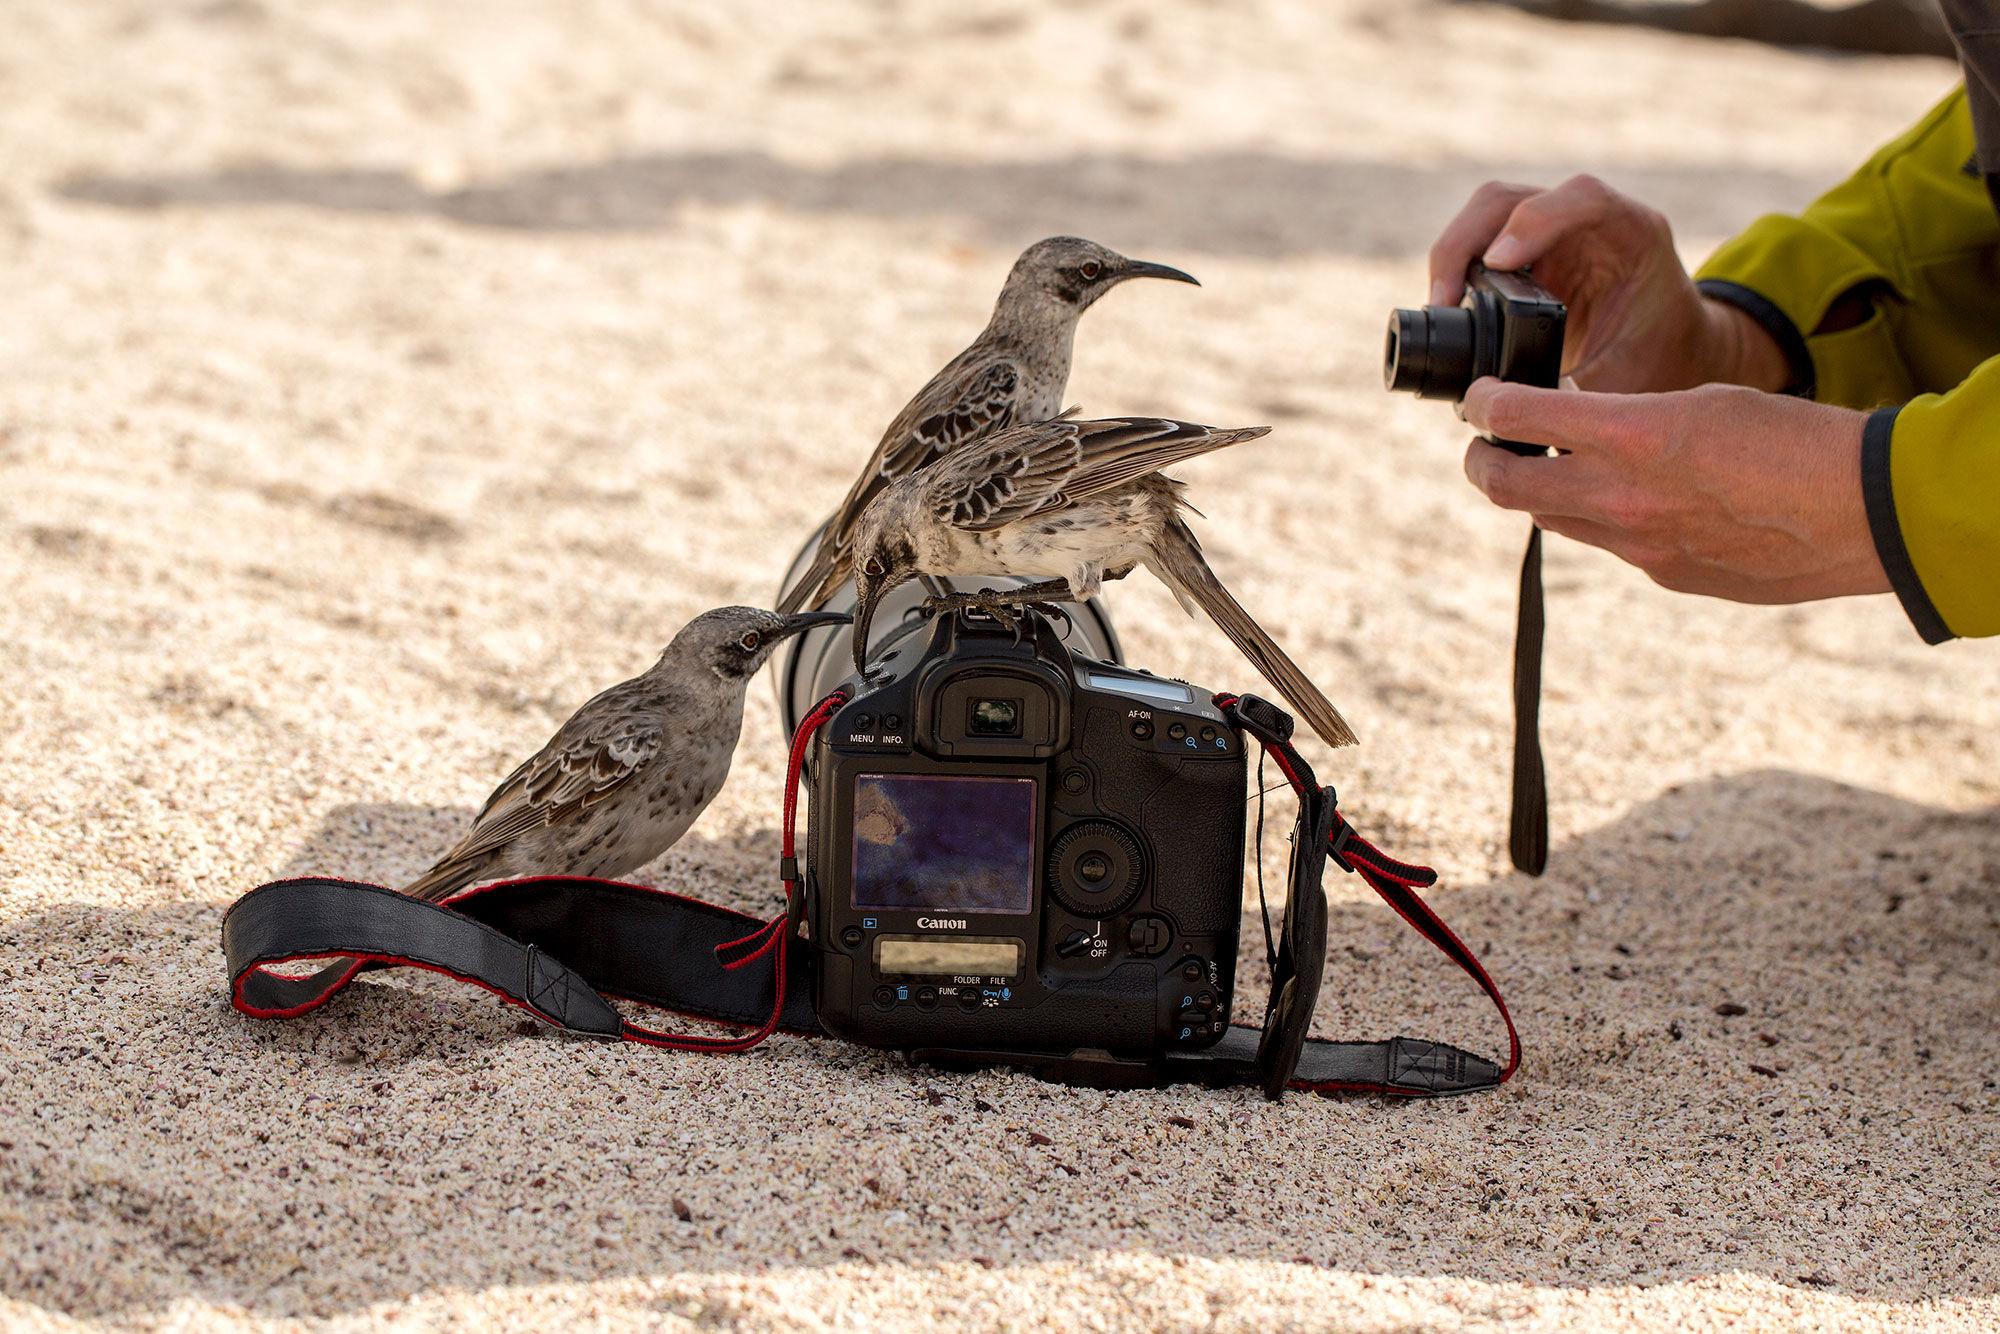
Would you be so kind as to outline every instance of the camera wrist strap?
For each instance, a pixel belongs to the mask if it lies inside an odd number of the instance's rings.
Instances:
[[[685,1050],[719,1053],[748,1050],[775,1031],[821,1034],[810,992],[809,951],[791,948],[803,912],[794,841],[798,777],[810,739],[847,698],[837,691],[804,720],[795,735],[787,771],[783,855],[787,909],[770,920],[642,886],[560,875],[478,886],[439,905],[375,885],[317,877],[272,882],[246,894],[225,914],[222,933],[234,1009],[256,1018],[288,1018],[318,1009],[365,971],[398,965],[424,968],[476,984],[565,1031]],[[1298,932],[1299,966],[1312,977],[1292,1038],[1298,1053],[1274,1071],[1267,1033],[1236,1025],[1210,1048],[1161,1057],[1155,1082],[1262,1083],[1273,1097],[1283,1087],[1427,1097],[1497,1087],[1518,1065],[1519,1045],[1502,999],[1478,962],[1410,888],[1435,882],[1435,873],[1388,858],[1352,830],[1286,740],[1277,736],[1274,754],[1324,834],[1309,887],[1295,883],[1287,908],[1287,940],[1293,939],[1293,903],[1319,902],[1317,932]],[[1400,915],[1481,982],[1506,1019],[1513,1051],[1505,1068],[1453,1047],[1404,1037],[1384,1042],[1337,1042],[1303,1037],[1324,956],[1324,901],[1316,867],[1328,856],[1367,879]],[[678,1035],[622,1019],[607,996],[753,1030],[738,1036]],[[329,961],[307,976],[272,971],[301,960]],[[1270,711],[1290,730],[1290,718],[1252,697],[1240,703]],[[1274,738],[1244,722],[1268,746]]]
[[[1532,876],[1540,876],[1546,867],[1549,834],[1546,780],[1539,729],[1545,623],[1545,605],[1542,572],[1542,529],[1531,525],[1520,573],[1513,669],[1513,695],[1515,722],[1509,826],[1509,857],[1516,868]]]

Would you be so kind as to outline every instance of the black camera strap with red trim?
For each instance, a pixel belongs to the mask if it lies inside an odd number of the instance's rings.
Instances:
[[[717,1054],[750,1049],[776,1031],[821,1034],[810,996],[810,951],[796,948],[803,907],[795,845],[798,782],[810,739],[847,698],[837,691],[802,722],[793,739],[786,779],[781,870],[787,908],[769,920],[642,886],[559,875],[488,884],[435,904],[374,885],[322,878],[279,880],[245,894],[225,915],[222,932],[234,1008],[256,1018],[287,1018],[327,1004],[361,972],[397,965],[424,968],[479,985],[564,1031]],[[1217,696],[1226,717],[1263,743],[1299,795],[1301,810],[1282,940],[1274,957],[1272,998],[1262,1030],[1236,1026],[1212,1047],[1143,1061],[1097,1061],[1050,1053],[934,1053],[1011,1062],[1057,1078],[1118,1086],[1186,1082],[1260,1085],[1274,1098],[1287,1088],[1429,1097],[1497,1088],[1519,1065],[1520,1043],[1500,994],[1475,957],[1414,891],[1435,882],[1435,872],[1389,858],[1355,832],[1290,743],[1291,717],[1256,697]],[[1326,903],[1319,874],[1328,858],[1365,879],[1403,918],[1468,972],[1493,1000],[1507,1026],[1511,1050],[1505,1067],[1446,1044],[1403,1038],[1372,1042],[1337,1042],[1307,1037],[1325,954]],[[739,1035],[709,1036],[648,1028],[622,1018],[607,996],[751,1030]],[[273,971],[304,960],[329,961],[305,976]]]

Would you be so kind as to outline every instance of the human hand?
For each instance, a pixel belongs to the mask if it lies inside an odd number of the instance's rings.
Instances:
[[[1464,461],[1468,477],[1495,505],[1530,513],[1540,527],[1608,550],[1671,590],[1771,605],[1890,589],[1871,535],[1861,487],[1861,442],[1866,413],[1720,384],[1664,394],[1609,394],[1534,388],[1486,377],[1474,383],[1463,402],[1467,421],[1503,439],[1545,443],[1570,452],[1554,457],[1521,457],[1481,439],[1473,442]]]
[[[1462,297],[1467,266],[1476,258],[1495,269],[1533,268],[1535,278],[1568,305],[1563,368],[1580,388],[1612,392],[1657,392],[1713,382],[1743,384],[1774,391],[1785,388],[1792,372],[1781,351],[1765,330],[1739,308],[1703,298],[1679,260],[1665,216],[1584,174],[1551,189],[1491,182],[1481,186],[1430,250],[1431,304],[1454,304]]]

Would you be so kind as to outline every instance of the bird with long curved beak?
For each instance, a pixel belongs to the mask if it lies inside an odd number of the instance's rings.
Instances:
[[[853,529],[870,501],[889,483],[1009,426],[1046,420],[1057,416],[1070,372],[1076,328],[1083,312],[1109,291],[1132,279],[1155,278],[1200,285],[1196,278],[1168,265],[1130,258],[1083,238],[1060,236],[1037,242],[1021,254],[1001,289],[989,323],[976,339],[934,376],[889,425],[846,497],[825,524],[811,564],[786,590],[777,604],[781,611],[824,606],[851,574],[850,547]]]
[[[514,770],[487,799],[464,838],[404,892],[436,901],[477,883],[541,874],[617,879],[653,860],[679,840],[719,791],[727,777],[740,731],[747,683],[783,640],[815,626],[847,622],[845,613],[822,612],[788,615],[736,605],[706,612],[683,627],[653,666],[639,676],[609,688],[585,703],[536,754]]]
[[[1024,587],[931,598],[933,610],[980,605],[1006,615],[1009,607],[1049,600],[1081,602],[1096,595],[1102,583],[1144,565],[1174,593],[1185,610],[1203,610],[1329,746],[1353,744],[1357,737],[1330,702],[1215,577],[1181,514],[1185,487],[1157,469],[1269,433],[1267,427],[1222,429],[1167,419],[1134,417],[1089,421],[1060,419],[1011,428],[888,485],[864,512],[853,537],[857,601],[852,636],[857,671],[864,671],[870,621],[883,595],[910,579],[926,576],[1014,575],[1044,580]]]

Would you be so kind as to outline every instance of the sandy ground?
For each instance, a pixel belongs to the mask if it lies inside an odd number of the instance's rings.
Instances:
[[[1507,873],[1503,853],[1510,584],[1522,529],[1460,480],[1463,431],[1444,408],[1383,395],[1377,369],[1383,313],[1420,297],[1427,239],[1477,180],[1597,171],[1665,207],[1692,257],[1765,208],[1796,206],[1924,109],[1955,77],[1940,61],[1846,59],[1534,22],[1507,12],[1423,2],[697,5],[588,0],[416,4],[106,1],[11,7],[0,57],[0,915],[0,1319],[17,1328],[1864,1329],[1989,1329],[2000,1322],[2000,658],[1990,644],[1924,649],[1888,598],[1773,611],[1676,598],[1596,553],[1555,546],[1548,725],[1557,850],[1540,882]],[[789,1038],[731,1060],[613,1048],[529,1032],[493,998],[443,981],[385,976],[303,1022],[256,1023],[226,1008],[216,928],[229,901],[266,878],[314,871],[397,883],[449,841],[494,781],[591,691],[637,670],[698,609],[768,599],[784,562],[906,396],[979,326],[1014,252],[1058,230],[1195,270],[1206,286],[1121,289],[1087,317],[1071,391],[1085,406],[1278,428],[1236,458],[1188,465],[1214,563],[1343,705],[1366,744],[1321,763],[1363,828],[1446,875],[1433,900],[1485,956],[1517,1009],[1528,1061],[1503,1093],[1443,1104],[1061,1089],[1003,1073],[951,1077],[831,1042]],[[1352,881],[1336,885],[1322,1034],[1427,1034],[1493,1052],[1499,1028],[1473,989]],[[649,880],[752,909],[770,905],[782,750],[769,691],[758,684],[730,787]],[[1110,596],[1133,661],[1222,688],[1254,680],[1220,637],[1139,577]]]

